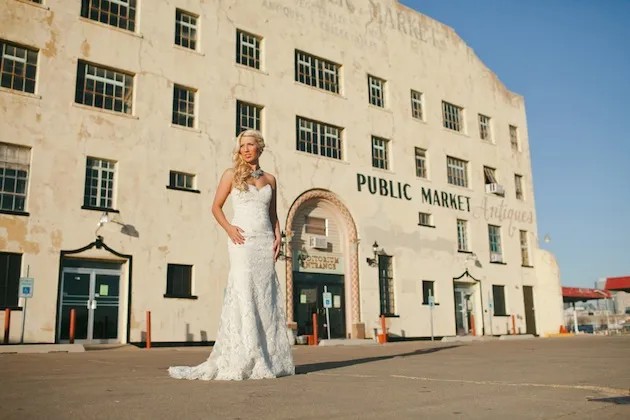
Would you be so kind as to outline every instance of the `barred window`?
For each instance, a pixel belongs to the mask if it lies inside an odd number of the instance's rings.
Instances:
[[[4,143],[0,143],[0,212],[7,211],[24,212],[26,205],[27,188],[30,169],[30,157],[31,149],[27,147]]]
[[[176,8],[175,42],[175,44],[192,50],[196,50],[197,44],[197,22],[198,16]]]
[[[467,162],[453,157],[447,156],[447,173],[448,183],[457,186],[468,187],[467,172]]]
[[[386,255],[378,255],[379,279],[380,303],[380,312],[384,315],[395,315],[394,277],[393,279],[393,257]]]
[[[419,220],[418,224],[419,226],[423,226],[434,227],[433,223],[432,222],[432,217],[431,213],[419,212]]]
[[[368,74],[368,78],[369,100],[370,104],[380,107],[384,107],[384,90],[385,80],[376,77]]]
[[[174,85],[173,95],[172,124],[191,128],[195,126],[195,101],[196,91],[190,88],[178,85]]]
[[[261,38],[255,35],[239,30],[237,30],[236,55],[236,59],[237,63],[260,70],[260,50]]]
[[[376,168],[385,169],[389,169],[389,144],[389,140],[380,137],[372,136],[372,166]]]
[[[415,147],[415,158],[416,176],[422,178],[427,178],[427,164],[426,149]]]
[[[301,83],[331,92],[335,93],[339,93],[339,65],[335,63],[309,54],[295,49],[295,80]]]
[[[342,128],[326,124],[303,118],[298,116],[296,119],[297,133],[297,150],[313,154],[342,160],[342,140],[341,136]]]
[[[190,174],[181,172],[174,171],[170,171],[169,178],[169,187],[179,189],[194,190],[195,186],[195,175]]]
[[[480,138],[483,140],[491,140],[491,134],[490,117],[480,114],[478,114],[479,120],[479,126]]]
[[[77,81],[75,97],[75,102],[81,104],[94,107],[128,114],[132,114],[133,80],[133,75],[117,70],[110,69],[85,62],[79,60],[77,74]]]
[[[516,126],[510,125],[509,128],[510,141],[511,145],[514,150],[518,150],[519,148],[518,131]]]
[[[491,259],[491,262],[502,262],[502,256],[501,237],[500,226],[488,225],[489,243],[489,247]]]
[[[463,108],[457,106],[444,101],[442,101],[443,119],[443,123],[444,127],[459,132],[463,131]]]
[[[136,0],[82,0],[81,13],[82,17],[86,18],[119,28],[131,31],[135,31],[136,9]]]
[[[243,130],[252,129],[262,131],[261,122],[261,116],[263,107],[258,105],[253,104],[240,101],[237,100],[236,111],[236,135],[238,136]]]
[[[515,174],[514,179],[515,177],[515,194],[517,199],[519,200],[523,200],[524,198],[522,180],[523,177],[521,175]]]
[[[14,90],[31,93],[35,92],[38,51],[34,49],[21,46],[5,40],[0,40],[0,86]]]
[[[114,179],[116,162],[103,159],[88,157],[86,165],[84,200],[84,207],[91,208],[113,209],[114,205]]]
[[[423,121],[423,93],[411,90],[411,105],[412,117]]]
[[[519,233],[522,264],[524,266],[530,266],[529,250],[528,239],[528,232],[520,229]]]
[[[467,220],[457,219],[457,235],[458,251],[469,251],[468,244],[468,225]]]

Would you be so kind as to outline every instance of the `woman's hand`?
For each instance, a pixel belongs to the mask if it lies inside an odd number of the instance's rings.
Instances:
[[[226,231],[231,241],[235,244],[242,244],[246,241],[245,240],[242,234],[244,232],[240,227],[233,225],[229,225],[226,229]]]
[[[281,238],[278,236],[276,236],[273,243],[274,257],[274,261],[277,261],[280,251]]]

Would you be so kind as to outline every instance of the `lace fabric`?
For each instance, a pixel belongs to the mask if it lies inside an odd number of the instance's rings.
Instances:
[[[234,213],[233,224],[244,229],[245,244],[237,245],[228,240],[230,268],[217,337],[209,359],[197,366],[182,366],[170,367],[168,371],[171,377],[179,379],[224,380],[238,380],[272,378],[294,374],[294,367],[284,310],[283,298],[275,270],[273,247],[274,235],[268,211],[272,193],[271,186],[265,186],[260,189],[250,185],[247,191],[231,190]]]

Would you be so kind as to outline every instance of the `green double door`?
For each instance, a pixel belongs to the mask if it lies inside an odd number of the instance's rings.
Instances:
[[[320,339],[328,339],[326,321],[326,311],[324,307],[323,294],[325,289],[332,294],[332,308],[329,308],[330,332],[330,338],[346,338],[345,305],[344,275],[340,275],[313,273],[294,272],[294,294],[293,298],[294,306],[294,319],[297,324],[297,335],[313,335],[313,329],[312,314],[317,313],[318,329],[318,335]]]

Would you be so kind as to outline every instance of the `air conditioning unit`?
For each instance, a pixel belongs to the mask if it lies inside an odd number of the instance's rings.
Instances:
[[[493,262],[503,262],[502,255],[502,254],[494,252],[491,252],[490,255],[490,261]]]
[[[309,239],[309,246],[310,248],[323,249],[327,249],[328,247],[328,242],[326,237],[324,236],[311,236]]]
[[[485,185],[486,191],[488,193],[496,194],[497,195],[503,196],[505,195],[505,191],[503,186],[497,183],[490,183]]]

